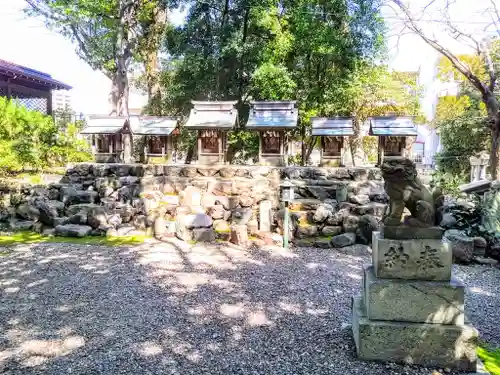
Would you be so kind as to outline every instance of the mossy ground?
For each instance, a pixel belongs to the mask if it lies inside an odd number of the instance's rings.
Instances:
[[[46,243],[65,243],[88,244],[114,246],[125,245],[135,245],[143,243],[149,237],[145,236],[135,236],[113,237],[86,237],[80,238],[66,237],[44,236],[40,234],[32,232],[16,232],[18,233],[0,235],[0,246],[7,246],[21,244]],[[2,255],[1,250],[0,255]]]
[[[490,373],[492,375],[500,375],[500,349],[492,349],[487,347],[483,345],[477,349],[478,356],[482,361],[485,367]]]

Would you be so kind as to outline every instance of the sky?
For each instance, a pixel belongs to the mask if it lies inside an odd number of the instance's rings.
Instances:
[[[0,0],[0,59],[27,66],[49,74],[73,87],[71,93],[74,111],[90,114],[108,113],[108,94],[110,86],[109,80],[101,73],[93,70],[76,55],[75,48],[69,40],[45,28],[42,20],[27,17],[22,10],[25,5],[24,0]],[[389,64],[392,69],[404,71],[413,71],[420,70],[423,83],[430,88],[434,78],[435,64],[438,54],[416,35],[404,35],[398,39],[402,25],[393,10],[387,7],[382,11],[387,20],[389,39],[388,43],[389,57]],[[461,26],[478,29],[483,28],[486,15],[477,14],[478,4],[489,0],[456,0],[456,7],[452,16]],[[425,28],[441,36],[443,31],[437,28],[431,18],[424,22]],[[132,92],[131,99],[131,107],[144,105],[144,98]],[[467,52],[466,48],[462,45],[449,40],[448,45],[458,52]],[[418,11],[424,0],[411,0],[412,10]],[[182,14],[173,14],[173,23],[182,23]],[[435,9],[432,18],[439,11]],[[444,1],[437,0],[437,4]]]

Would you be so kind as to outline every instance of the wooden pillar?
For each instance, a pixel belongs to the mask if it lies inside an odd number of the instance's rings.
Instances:
[[[148,142],[149,140],[147,135],[145,136],[144,137],[144,144],[143,153],[141,162],[142,161],[147,164],[148,162]]]
[[[218,139],[218,154],[219,152],[218,159],[218,164],[222,164],[223,163],[224,155],[223,144],[222,139],[223,135],[223,131],[217,131]]]
[[[131,163],[132,161],[132,143],[131,134],[132,133],[128,132],[123,134],[122,138],[123,146],[122,144],[123,154],[123,162],[126,163]]]
[[[11,82],[10,77],[7,81],[7,87],[6,85],[7,93],[7,99],[10,100],[11,98],[12,93],[12,89],[10,84]]]
[[[201,136],[202,130],[198,130],[197,145],[197,149],[196,151],[198,163],[200,163],[200,159],[202,148],[202,141]]]
[[[280,152],[281,156],[283,159],[283,165],[286,166],[288,165],[288,155],[286,154],[285,139],[285,131],[281,131],[280,133],[279,131],[280,143]]]
[[[340,140],[340,155],[339,166],[342,167],[344,166],[344,137],[341,137]]]
[[[382,165],[384,160],[385,144],[385,136],[379,136],[378,158],[377,165],[380,166]]]
[[[47,113],[48,115],[52,115],[53,111],[53,106],[52,93],[53,92],[49,91],[47,97],[46,96],[47,102],[47,108],[46,106]]]
[[[263,136],[263,132],[261,131],[259,131],[259,143],[258,160],[259,165],[262,160],[262,154]]]
[[[166,137],[165,142],[166,153],[168,162],[172,162],[173,152],[173,142],[172,135],[170,135]]]

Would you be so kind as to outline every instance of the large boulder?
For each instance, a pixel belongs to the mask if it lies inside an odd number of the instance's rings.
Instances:
[[[166,221],[163,217],[159,217],[155,220],[154,225],[154,234],[155,238],[160,239],[167,233],[167,225]]]
[[[341,226],[326,226],[322,228],[321,232],[323,236],[334,236],[342,233],[343,229]]]
[[[102,226],[106,226],[108,224],[107,215],[105,209],[102,207],[96,207],[86,212],[88,225],[89,225],[94,229],[96,229]],[[79,213],[82,214],[82,212]]]
[[[187,215],[183,217],[183,223],[185,227],[189,229],[198,228],[204,228],[211,227],[213,224],[212,218],[205,214],[200,214],[193,214]]]
[[[368,195],[364,194],[359,194],[357,195],[351,196],[349,200],[354,204],[363,205],[370,203],[370,199]]]
[[[95,191],[89,190],[78,190],[72,187],[64,187],[66,188],[61,188],[60,193],[60,200],[67,205],[79,204],[86,203],[96,203],[99,197],[99,193]]]
[[[356,233],[359,242],[367,245],[371,243],[372,237],[372,233],[379,230],[379,223],[377,219],[373,216],[369,215],[364,215],[359,219],[358,226]]]
[[[70,224],[66,224],[64,225],[59,225],[55,227],[55,235],[57,236],[70,237],[84,237],[88,235],[89,235],[92,230],[92,227],[85,225]]]
[[[439,226],[445,229],[449,229],[453,228],[457,224],[457,220],[449,213],[444,213],[440,222]]]
[[[217,232],[230,232],[230,226],[228,222],[224,220],[214,220],[213,225],[214,230]]]
[[[350,232],[355,233],[358,227],[359,222],[360,218],[361,217],[353,215],[349,215],[344,218],[343,223],[343,228],[345,232]]]
[[[239,203],[241,207],[251,207],[254,203],[254,199],[250,196],[247,194],[241,194],[239,198]]]
[[[324,203],[320,205],[319,205],[316,210],[313,216],[313,220],[318,223],[321,223],[325,221],[330,217],[333,215],[334,208],[333,206],[329,204]]]
[[[308,224],[302,224],[297,226],[296,233],[297,238],[301,239],[304,238],[313,237],[317,236],[318,232],[318,228],[316,225]]]
[[[241,208],[233,210],[231,218],[232,218],[232,224],[235,225],[247,225],[251,218],[253,213],[251,208]]]
[[[131,221],[136,212],[136,210],[129,204],[118,203],[115,206],[114,212],[120,215],[121,218],[123,223],[127,223]]]
[[[335,236],[331,239],[331,243],[332,247],[339,248],[345,247],[347,246],[354,245],[356,240],[356,236],[355,233],[345,233]]]
[[[213,220],[214,219],[222,219],[224,216],[225,211],[223,206],[221,205],[215,205],[207,207],[207,214],[211,216]]]
[[[59,213],[58,206],[51,201],[38,200],[35,204],[40,213],[39,220],[44,224],[49,226],[53,226],[54,222],[54,218],[58,217]]]
[[[474,255],[476,256],[480,256],[484,257],[486,253],[486,249],[488,245],[488,244],[485,238],[477,236],[479,237],[473,237],[474,243]]]
[[[70,224],[85,225],[87,225],[87,218],[88,220],[87,214],[83,212],[80,212],[68,218],[67,222]]]
[[[192,232],[192,239],[197,242],[211,242],[215,241],[216,237],[215,232],[212,228],[194,228]]]
[[[71,216],[80,212],[83,212],[87,214],[92,211],[96,209],[99,209],[103,207],[97,204],[76,204],[70,206],[66,208],[66,214],[67,216]]]
[[[22,231],[27,231],[32,230],[35,224],[35,222],[31,220],[21,220],[13,219],[8,222],[10,229],[15,232]]]
[[[40,215],[40,211],[33,205],[29,203],[23,203],[16,208],[16,214],[19,218],[27,220],[38,221]]]
[[[344,221],[345,218],[350,215],[350,210],[346,208],[343,208],[333,214],[326,220],[327,225],[335,226],[342,225]]]
[[[122,224],[122,217],[118,214],[112,214],[107,216],[107,221],[108,225],[112,226],[112,227],[116,228]]]
[[[474,239],[467,236],[462,232],[458,230],[450,229],[445,232],[444,236],[451,244],[453,257],[456,262],[461,263],[468,264],[472,262],[474,254]]]

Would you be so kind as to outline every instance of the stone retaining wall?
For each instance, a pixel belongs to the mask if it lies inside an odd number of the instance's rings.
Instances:
[[[295,200],[290,204],[292,237],[300,244],[330,245],[331,238],[337,236],[336,243],[349,244],[355,240],[367,243],[385,210],[388,198],[384,191],[380,171],[376,168],[265,167],[253,166],[180,166],[113,164],[78,164],[67,170],[60,183],[36,187],[20,187],[15,191],[4,191],[2,219],[15,228],[32,226],[38,229],[56,227],[55,234],[64,234],[65,229],[57,226],[80,225],[85,227],[80,233],[91,234],[129,234],[137,230],[156,233],[157,237],[172,235],[193,240],[213,239],[213,229],[219,238],[226,239],[230,237],[231,227],[238,227],[234,238],[244,238],[242,226],[246,226],[248,235],[266,241],[279,241],[277,234],[282,233],[283,212],[279,197],[279,187],[286,177],[295,185]],[[345,232],[353,234],[337,237]]]

